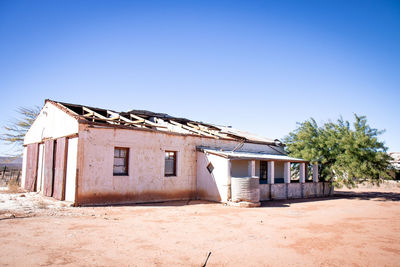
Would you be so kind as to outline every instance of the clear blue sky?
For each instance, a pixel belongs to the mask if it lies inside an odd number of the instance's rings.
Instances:
[[[381,137],[391,151],[400,151],[400,1],[158,1],[61,1],[34,1],[0,0],[0,122],[2,126],[18,114],[14,110],[20,106],[42,105],[46,98],[67,102],[107,108],[119,111],[134,109],[145,109],[203,121],[229,125],[273,138],[281,138],[296,128],[296,123],[313,117],[320,122],[337,119],[341,115],[346,119],[353,120],[353,113],[366,116],[373,127],[387,130]],[[0,144],[0,155],[8,153],[10,149]]]

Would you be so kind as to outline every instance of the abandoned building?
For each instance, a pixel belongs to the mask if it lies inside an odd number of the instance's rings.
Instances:
[[[43,108],[24,138],[24,151],[22,185],[26,190],[40,192],[44,195],[71,202],[77,205],[156,202],[160,201],[197,199],[222,202],[242,206],[256,206],[264,200],[312,197],[332,194],[333,188],[326,183],[318,182],[318,166],[310,164],[304,160],[287,156],[280,141],[262,137],[229,127],[194,121],[170,116],[166,114],[139,110],[124,112],[117,112],[110,110],[46,100]]]

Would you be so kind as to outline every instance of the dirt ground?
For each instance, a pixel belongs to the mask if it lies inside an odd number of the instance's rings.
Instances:
[[[0,196],[0,266],[52,266],[56,265],[73,266],[202,266],[211,251],[207,266],[400,266],[400,186],[396,185],[378,188],[372,187],[365,187],[354,190],[343,190],[336,192],[335,197],[304,200],[264,202],[261,208],[242,208],[226,206],[220,204],[197,201],[124,206],[74,208],[50,198],[44,198],[35,193],[8,193],[3,190]]]

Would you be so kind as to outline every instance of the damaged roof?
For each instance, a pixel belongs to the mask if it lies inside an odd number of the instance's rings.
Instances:
[[[195,121],[184,118],[174,117],[164,113],[157,113],[145,110],[132,110],[125,112],[119,112],[108,109],[97,108],[81,105],[55,101],[47,99],[45,102],[49,102],[57,106],[72,116],[74,116],[79,122],[88,124],[105,125],[124,128],[149,129],[158,131],[179,133],[211,137],[217,139],[227,139],[245,142],[267,144],[282,145],[278,139],[271,139],[260,136],[233,128],[229,126],[223,126]]]

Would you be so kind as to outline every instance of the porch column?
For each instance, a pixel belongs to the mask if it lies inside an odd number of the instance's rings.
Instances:
[[[274,184],[274,161],[268,161],[268,165],[267,182],[269,184]]]
[[[231,184],[231,169],[232,163],[230,159],[228,159],[227,162],[227,183],[228,187],[227,194],[227,201],[231,201],[232,197]]]
[[[250,160],[252,161],[248,161],[248,177],[254,177],[255,175],[255,160]]]
[[[313,182],[318,182],[318,164],[314,163],[312,167],[313,177]]]
[[[305,167],[306,167],[305,163],[300,163],[300,170],[299,168],[300,174],[299,172],[300,176],[300,183],[305,183]]]
[[[290,169],[290,162],[284,162],[284,182],[286,183],[290,183],[291,170]]]

